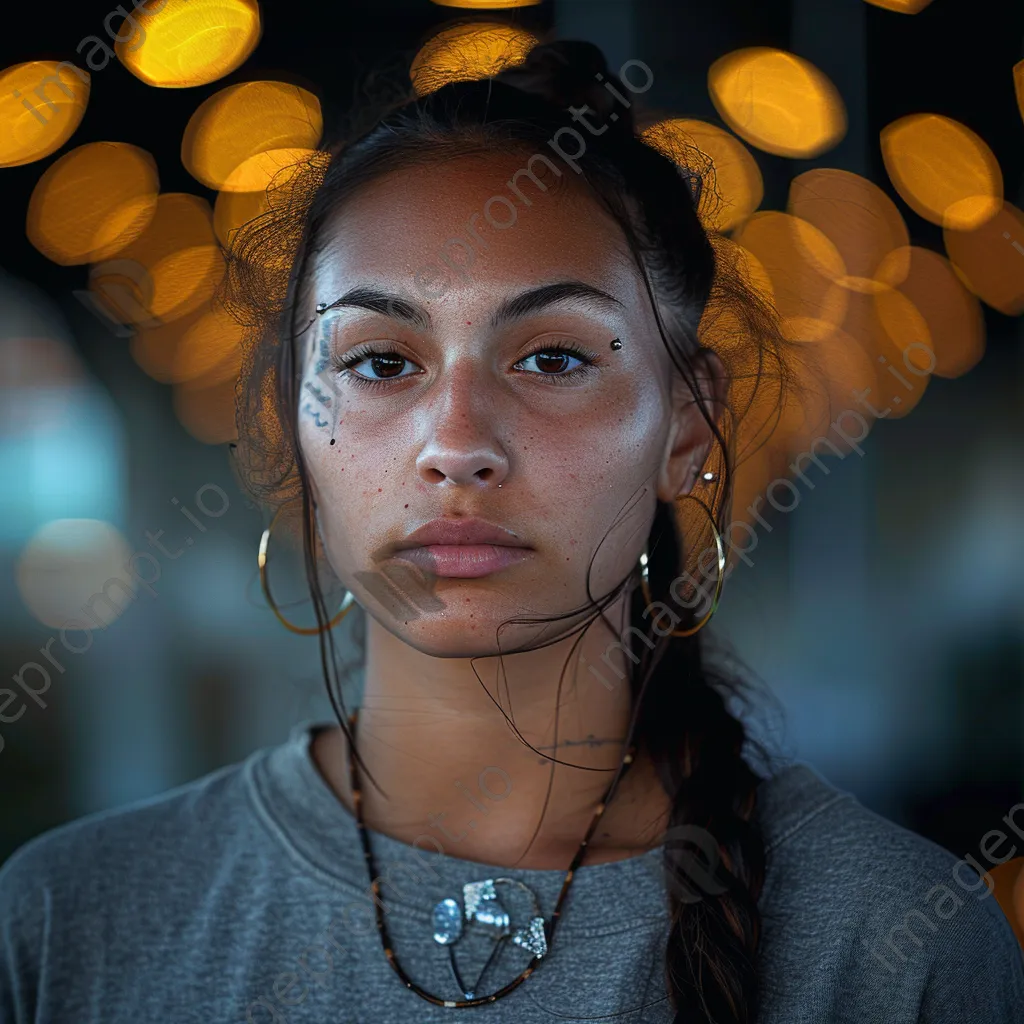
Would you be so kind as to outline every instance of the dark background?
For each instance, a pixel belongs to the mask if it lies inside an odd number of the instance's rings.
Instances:
[[[146,530],[183,528],[172,498],[188,503],[198,487],[214,481],[231,496],[231,509],[178,561],[166,564],[158,598],[138,600],[53,682],[47,705],[2,728],[6,745],[0,756],[0,861],[26,838],[75,816],[163,791],[283,738],[295,722],[331,715],[322,691],[315,640],[287,635],[259,598],[254,556],[263,522],[231,480],[225,446],[203,445],[175,417],[170,388],[150,380],[132,360],[126,338],[115,336],[71,295],[86,284],[86,267],[58,267],[27,243],[24,222],[29,197],[41,173],[72,147],[97,140],[124,140],[149,151],[158,163],[162,190],[216,198],[180,164],[181,133],[198,104],[225,86],[249,79],[279,79],[302,85],[321,97],[328,131],[343,118],[366,71],[407,61],[439,26],[461,17],[514,22],[542,34],[591,39],[605,49],[612,67],[639,57],[656,72],[648,100],[665,114],[720,122],[707,94],[707,68],[717,57],[742,46],[775,45],[807,57],[829,76],[843,95],[851,124],[843,142],[814,161],[793,161],[753,150],[765,178],[764,209],[784,209],[789,180],[811,166],[835,166],[866,175],[892,195],[910,227],[912,243],[943,251],[941,230],[917,217],[893,192],[881,163],[878,132],[897,117],[927,110],[963,121],[989,144],[1002,167],[1007,199],[1023,206],[1024,126],[1014,98],[1011,67],[1024,55],[1024,7],[1004,3],[937,0],[917,16],[896,15],[856,0],[554,1],[506,12],[468,12],[416,0],[310,3],[263,0],[263,40],[240,70],[196,89],[153,90],[114,61],[92,74],[91,98],[82,125],[63,148],[38,163],[0,170],[0,265],[9,277],[0,312],[1,338],[13,293],[43,302],[88,375],[92,405],[63,426],[81,442],[54,466],[62,515],[107,518],[137,550]],[[861,458],[847,458],[759,544],[756,567],[735,572],[715,624],[780,698],[787,726],[776,741],[881,812],[963,855],[1021,798],[1024,775],[1024,501],[1021,323],[986,308],[987,352],[976,368],[957,380],[932,380],[921,404],[905,419],[876,423]],[[26,611],[15,584],[16,564],[42,483],[25,468],[31,442],[7,424],[0,436],[0,509],[0,678],[6,679],[54,633]],[[74,60],[79,40],[102,31],[112,0],[7,8],[0,23],[0,68],[32,59]],[[1006,260],[1024,259],[1007,244]]]

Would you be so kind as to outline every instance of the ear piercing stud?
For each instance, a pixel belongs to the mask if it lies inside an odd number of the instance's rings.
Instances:
[[[622,342],[617,338],[611,341],[610,346],[611,349],[617,351],[622,348]]]

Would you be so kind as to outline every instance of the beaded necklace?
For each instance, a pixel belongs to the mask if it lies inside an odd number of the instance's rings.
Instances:
[[[464,1008],[492,1003],[513,991],[534,972],[542,957],[536,954],[519,976],[492,994],[463,1000],[451,1000],[438,997],[418,986],[406,973],[397,960],[383,916],[378,877],[362,810],[362,796],[354,750],[358,712],[352,712],[349,721],[352,742],[349,746],[349,765],[353,806],[374,896],[376,924],[386,958],[404,985],[420,997],[434,1005],[446,1008]],[[571,886],[575,872],[583,860],[590,840],[619,783],[634,760],[636,746],[630,746],[626,751],[612,781],[596,809],[582,841],[567,870],[550,920],[544,927],[547,949],[551,946],[564,901]]]

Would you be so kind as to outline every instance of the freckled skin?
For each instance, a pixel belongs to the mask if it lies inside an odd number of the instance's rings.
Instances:
[[[426,298],[413,279],[420,267],[444,268],[437,258],[443,246],[509,175],[509,158],[489,156],[396,172],[366,187],[332,220],[324,250],[313,263],[303,298],[311,319],[316,302],[331,302],[357,284],[397,293],[425,307],[434,323],[425,331],[376,312],[348,308],[333,312],[328,344],[336,358],[364,341],[396,342],[406,375],[378,390],[361,390],[344,379],[336,380],[336,446],[309,418],[299,418],[300,440],[311,474],[320,530],[333,568],[374,620],[418,651],[444,657],[492,654],[496,627],[511,617],[557,615],[588,604],[586,578],[592,555],[591,592],[601,597],[630,573],[643,549],[657,495],[666,501],[691,486],[708,444],[707,427],[675,380],[641,281],[617,225],[578,187],[539,198],[506,232],[488,228],[489,250],[479,252],[466,277],[450,274],[451,288],[439,298]],[[478,516],[517,533],[535,550],[532,558],[478,579],[434,579],[429,589],[445,607],[405,621],[379,605],[356,575],[380,570],[392,545],[419,526],[439,516]],[[620,313],[574,299],[497,330],[488,325],[497,303],[530,287],[574,278],[607,291],[624,305]],[[561,386],[529,359],[526,370],[511,369],[518,360],[568,339],[598,357],[588,375]],[[323,353],[311,336],[305,366],[310,380]],[[535,633],[502,632],[502,650]],[[357,369],[370,377],[374,372],[365,360]],[[609,349],[614,338],[622,339],[621,351]],[[476,627],[469,636],[469,606]]]
[[[332,303],[356,285],[395,293],[426,308],[432,326],[419,330],[377,312],[338,308],[321,322],[332,331],[310,332],[303,373],[333,396],[326,429],[304,415],[297,423],[321,536],[334,571],[368,614],[359,733],[359,753],[376,785],[364,784],[362,807],[367,824],[408,843],[425,832],[428,811],[457,813],[451,781],[477,779],[482,766],[497,765],[512,779],[512,792],[483,828],[468,830],[452,853],[471,860],[519,867],[567,868],[621,755],[632,702],[629,685],[604,685],[583,666],[599,664],[610,679],[626,680],[631,665],[611,644],[625,626],[626,600],[620,595],[580,636],[569,633],[573,619],[551,626],[517,624],[495,631],[514,616],[550,617],[589,607],[587,585],[598,600],[632,573],[645,542],[657,498],[669,500],[691,488],[713,437],[685,386],[674,375],[642,282],[617,226],[575,181],[538,197],[505,232],[488,226],[480,213],[523,163],[523,155],[473,156],[393,173],[367,187],[336,213],[300,292],[298,316],[313,319],[317,302]],[[433,518],[473,515],[514,531],[534,549],[525,561],[477,579],[424,578],[419,591],[403,576],[403,593],[418,606],[415,615],[390,598],[381,571],[410,566],[391,557],[396,543]],[[657,841],[669,809],[655,769],[641,750],[588,848],[587,863],[633,855]],[[490,319],[500,302],[538,285],[579,279],[616,297],[620,310],[576,299],[495,330]],[[327,364],[366,342],[386,343],[404,359],[401,378],[372,391],[332,375]],[[438,255],[472,218],[488,245],[438,299],[423,296],[413,276],[424,268],[435,283],[443,270]],[[338,727],[318,734],[312,755],[339,798],[352,807],[344,737]],[[569,342],[596,356],[596,367],[564,384],[552,383],[552,366],[527,357]],[[710,360],[697,374],[707,379],[722,370]],[[581,741],[588,735],[610,738],[594,748]],[[527,743],[560,758],[557,764],[530,750]],[[717,417],[721,394],[707,395]],[[375,375],[365,358],[357,370]],[[321,337],[330,342],[324,367]],[[515,721],[515,734],[496,704]]]

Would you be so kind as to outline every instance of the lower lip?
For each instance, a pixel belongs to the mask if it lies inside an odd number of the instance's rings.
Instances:
[[[396,555],[439,577],[460,578],[475,578],[485,576],[521,562],[531,554],[531,549],[488,544],[466,545],[430,545],[400,550]]]

